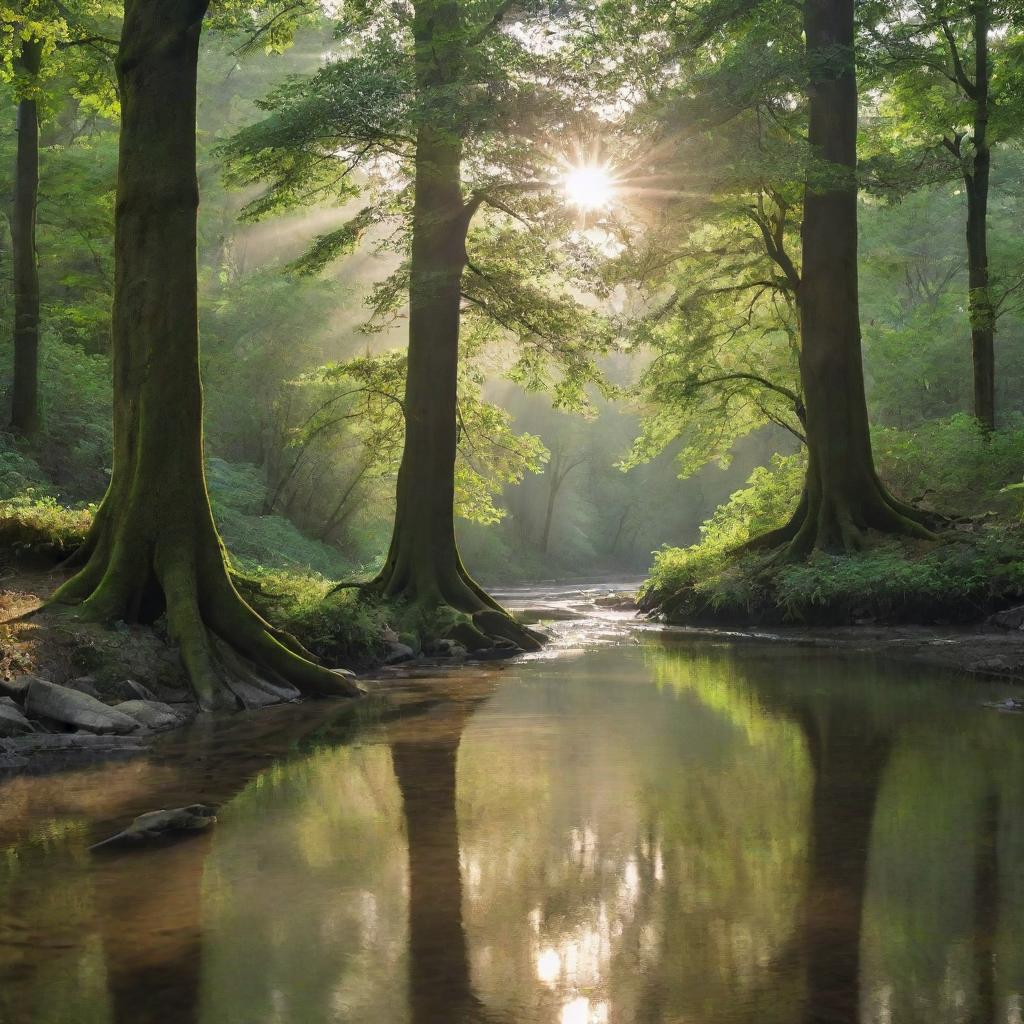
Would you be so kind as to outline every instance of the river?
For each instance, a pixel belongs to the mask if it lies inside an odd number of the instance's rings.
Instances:
[[[600,602],[600,589],[553,587],[516,590],[507,599],[555,619],[549,648],[511,664],[391,673],[360,706],[318,703],[204,723],[161,741],[145,759],[0,782],[0,1023],[5,1024],[646,1024],[1022,1022],[1024,1010],[1024,718],[991,707],[1012,689],[816,650],[733,642],[644,627]],[[198,802],[220,805],[216,828],[178,843],[103,854],[88,849],[144,811]]]

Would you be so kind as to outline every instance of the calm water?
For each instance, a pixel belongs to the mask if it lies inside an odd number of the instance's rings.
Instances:
[[[205,1024],[586,1024],[834,1022],[1021,1022],[1024,1009],[1024,718],[983,707],[1005,690],[817,654],[666,641],[651,633],[628,637],[612,623],[583,623],[553,651],[523,664],[389,683],[389,699],[367,702],[356,719],[336,706],[284,709],[175,737],[146,761],[0,784],[0,1022]],[[86,849],[141,811],[197,801],[221,803],[220,823],[210,833],[167,847],[98,857]]]

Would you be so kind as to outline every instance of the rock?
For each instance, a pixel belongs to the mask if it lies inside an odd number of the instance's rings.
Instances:
[[[157,695],[146,686],[133,679],[125,678],[106,678],[90,676],[84,676],[67,684],[90,693],[102,700],[115,703],[139,699],[144,700],[158,700]],[[79,687],[79,682],[84,682],[86,687]]]
[[[465,658],[468,653],[466,648],[454,640],[447,638],[442,638],[430,642],[425,648],[425,652],[428,656],[450,658]]]
[[[185,807],[168,810],[158,810],[140,815],[123,831],[91,847],[92,850],[114,846],[128,846],[149,841],[173,838],[207,829],[216,822],[216,808],[208,805],[195,804]]]
[[[411,660],[415,657],[415,653],[412,648],[395,640],[388,643],[385,655],[383,661],[384,665],[394,665]]]
[[[1006,712],[1019,713],[1024,712],[1024,700],[1007,697],[1000,701],[986,703],[987,707]]]
[[[78,751],[92,753],[112,751],[144,751],[143,736],[139,733],[120,735],[109,734],[100,735],[84,732],[45,734],[37,732],[8,742],[19,752],[38,753]]]
[[[385,625],[380,636],[385,644],[392,644],[400,642],[400,636],[390,627]]]
[[[514,657],[524,653],[522,648],[510,640],[504,639],[498,639],[491,647],[479,650],[473,653],[472,657],[476,660],[481,661],[500,660]]]
[[[987,624],[1006,630],[1019,630],[1024,629],[1024,605],[1021,605],[995,613],[988,618]]]
[[[27,734],[34,731],[33,726],[24,715],[14,700],[8,697],[1,697],[0,702],[0,737],[9,737]]]
[[[596,596],[593,601],[594,606],[615,610],[626,611],[637,611],[636,595],[634,593],[621,592]]]
[[[24,706],[30,716],[48,719],[96,734],[127,734],[140,729],[139,723],[133,718],[84,693],[34,677],[28,685]]]
[[[146,728],[156,731],[161,731],[175,728],[183,724],[183,720],[176,711],[167,704],[153,700],[139,699],[123,702],[115,706],[115,710],[129,716]]]
[[[996,655],[991,657],[979,659],[969,663],[967,667],[969,671],[996,674],[1013,674],[1019,672],[1022,667],[1020,662],[1009,658],[1003,655]]]
[[[84,693],[97,699],[102,699],[94,677],[86,675],[78,677],[67,682],[68,687],[82,693]]]
[[[8,679],[0,678],[0,695],[11,698],[19,704],[23,703],[27,690],[29,682],[36,677],[28,675],[21,675]]]

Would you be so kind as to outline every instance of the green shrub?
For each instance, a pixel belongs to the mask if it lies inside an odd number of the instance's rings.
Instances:
[[[314,573],[300,573],[251,566],[235,572],[236,584],[242,593],[265,618],[296,636],[307,648],[332,665],[358,666],[372,663],[384,649],[383,633],[389,620],[389,611],[386,606],[363,600],[356,590],[344,590],[332,593],[334,582]]]
[[[67,556],[81,544],[91,524],[95,509],[94,504],[70,508],[62,505],[50,495],[30,489],[20,494],[0,502],[0,548],[17,556],[32,555],[48,560],[57,561]]]
[[[655,553],[651,573],[642,593],[642,599],[656,602],[659,595],[678,595],[691,589],[706,596],[713,607],[749,608],[757,603],[756,567],[765,559],[751,556],[737,560],[734,552],[753,537],[784,524],[793,513],[803,486],[805,462],[801,455],[774,455],[770,467],[757,467],[748,479],[747,486],[735,492],[701,527],[702,541],[686,549],[665,546]]]
[[[759,469],[702,527],[702,543],[685,549],[667,547],[657,552],[642,600],[645,607],[662,611],[672,621],[745,623],[750,621],[831,624],[868,620],[892,622],[972,621],[1024,597],[1024,531],[1015,519],[999,517],[949,530],[937,544],[880,537],[865,551],[848,555],[814,554],[806,563],[779,563],[771,554],[743,552],[744,542],[785,522],[798,501],[804,473],[801,457],[774,457],[771,467]],[[985,440],[970,417],[957,417],[923,427],[918,437],[891,430],[882,432],[889,481],[911,494],[916,483],[933,478],[939,483],[931,503],[938,509],[965,512],[991,509],[1003,489],[1003,509],[1013,500],[1005,481],[1019,475],[1019,453],[1024,447],[1024,434],[1012,427]]]
[[[966,414],[958,414],[948,419],[925,422],[911,431],[881,428],[873,432],[873,441],[879,473],[895,493],[908,500],[919,501],[946,515],[971,515],[990,511],[1005,512],[1013,507],[1013,497],[1006,492],[1007,485],[1020,481],[1024,435],[1024,423],[1018,416],[1009,425],[986,436],[975,418]]]

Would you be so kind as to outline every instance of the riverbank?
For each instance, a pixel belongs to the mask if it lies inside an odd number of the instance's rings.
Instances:
[[[0,771],[49,771],[86,763],[131,758],[147,751],[155,737],[194,723],[199,711],[176,649],[158,621],[151,625],[131,625],[121,622],[106,626],[76,619],[62,609],[46,610],[45,602],[68,576],[58,568],[22,570],[9,568],[0,580]],[[422,641],[415,635],[390,628],[390,609],[366,603],[349,590],[330,595],[330,581],[277,572],[236,576],[236,584],[255,608],[294,635],[328,667],[356,671],[364,688],[372,692],[413,674],[440,673],[471,660],[468,650],[453,640]],[[299,692],[254,674],[230,683],[240,711],[252,711],[300,701]]]
[[[726,643],[760,651],[805,649],[897,662],[982,678],[1024,683],[1024,633],[1021,629],[1003,630],[990,625],[944,629],[926,626],[777,627],[770,630],[672,626],[658,624],[659,635],[668,642],[705,643],[719,645]]]

